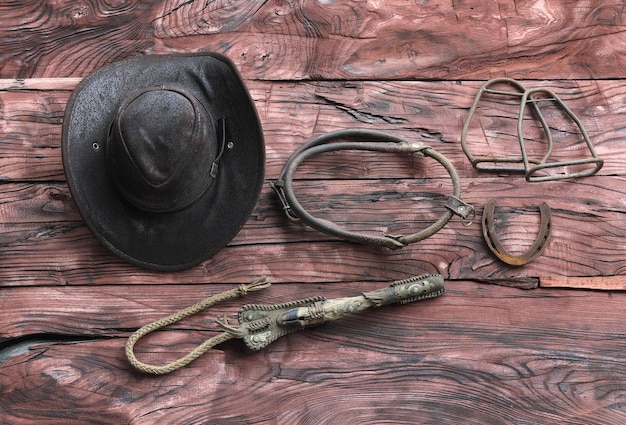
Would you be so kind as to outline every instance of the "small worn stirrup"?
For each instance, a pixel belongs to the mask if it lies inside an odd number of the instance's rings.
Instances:
[[[134,345],[145,335],[197,313],[220,301],[239,297],[250,291],[267,288],[270,284],[263,275],[255,282],[209,297],[202,301],[175,314],[171,315],[142,327],[130,336],[126,344],[125,353],[132,366],[141,372],[158,375],[166,374],[185,366],[213,347],[234,338],[242,339],[250,350],[260,350],[280,337],[304,328],[318,325],[370,307],[376,307],[396,303],[403,304],[436,297],[445,294],[444,278],[438,274],[427,274],[393,282],[389,287],[373,291],[363,292],[360,296],[330,299],[319,296],[302,300],[273,305],[263,305],[249,304],[242,307],[238,313],[239,325],[228,325],[226,318],[216,323],[225,331],[202,343],[184,357],[164,365],[153,365],[139,361],[134,352]]]
[[[591,142],[590,138],[581,121],[565,103],[551,90],[547,88],[541,87],[526,90],[522,97],[520,108],[520,113],[518,119],[518,136],[524,162],[526,180],[530,182],[552,181],[591,176],[600,170],[604,163],[603,159],[599,158]],[[588,149],[591,154],[591,158],[586,158],[575,160],[552,162],[547,162],[545,160],[534,162],[529,160],[526,150],[523,134],[523,117],[525,108],[528,103],[537,111],[539,101],[552,101],[576,124]],[[579,167],[585,165],[592,165],[593,167],[574,172],[551,175],[541,175],[540,171],[552,168]],[[553,144],[553,138],[549,129],[546,133],[550,146]],[[533,98],[532,95],[537,93],[544,93],[549,97],[543,98]],[[547,155],[549,156],[551,152],[551,147]]]
[[[549,242],[551,235],[551,218],[549,206],[544,202],[539,206],[540,214],[540,225],[537,237],[529,249],[523,255],[512,255],[506,250],[498,238],[495,231],[494,212],[496,203],[496,199],[490,199],[484,207],[482,218],[482,230],[484,238],[490,250],[502,261],[510,265],[521,266],[526,264],[535,259],[543,253]]]
[[[314,138],[295,151],[285,165],[278,179],[270,184],[279,197],[286,215],[289,219],[295,222],[302,222],[321,232],[350,241],[370,245],[381,246],[393,249],[401,248],[409,244],[420,241],[431,236],[443,228],[453,215],[458,215],[463,219],[465,225],[469,225],[475,213],[473,206],[461,201],[461,187],[458,175],[453,165],[447,158],[430,147],[420,143],[413,143],[403,138],[378,131],[359,129],[349,129],[327,133]],[[292,183],[294,174],[298,166],[307,159],[319,154],[338,150],[362,150],[392,153],[415,153],[433,158],[445,168],[451,177],[453,188],[453,194],[448,199],[445,212],[439,219],[423,230],[409,235],[387,235],[379,236],[363,234],[349,231],[328,220],[317,218],[306,211],[299,202],[294,193]]]
[[[543,157],[539,160],[528,159],[523,156],[515,157],[474,156],[467,145],[467,136],[470,124],[475,114],[482,97],[486,94],[493,94],[512,97],[521,99],[526,92],[526,88],[518,81],[508,78],[494,78],[483,84],[477,93],[471,106],[467,117],[464,123],[461,134],[461,146],[463,151],[474,168],[480,171],[501,172],[518,172],[525,173],[527,168],[514,164],[523,164],[530,162],[535,164],[540,163],[545,163],[551,155],[553,146],[553,140],[551,135],[549,126],[546,121],[536,103],[530,103],[530,104],[546,135],[546,152]],[[490,88],[495,85],[508,85],[515,89],[515,91],[510,91]]]

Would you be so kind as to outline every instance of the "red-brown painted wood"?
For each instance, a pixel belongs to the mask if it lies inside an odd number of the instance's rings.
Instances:
[[[623,142],[626,126],[624,8],[621,1],[533,0],[449,1],[210,1],[117,2],[94,0],[79,2],[40,0],[0,4],[0,422],[13,424],[312,423],[623,424],[626,418],[623,410],[626,231],[626,150]],[[61,130],[67,99],[81,79],[108,63],[137,55],[215,50],[228,55],[238,67],[259,112],[266,143],[266,182],[252,216],[230,245],[199,266],[177,273],[149,272],[124,263],[99,244],[85,226],[66,185],[61,156]],[[395,252],[348,243],[287,220],[269,186],[293,151],[315,135],[352,127],[382,130],[427,144],[450,159],[460,175],[463,199],[476,207],[476,222],[466,228],[456,216],[437,235]],[[476,92],[487,79],[503,76],[517,78],[527,87],[550,87],[580,117],[605,165],[596,176],[551,183],[528,183],[519,175],[474,171],[460,148],[460,133]],[[420,303],[376,309],[284,337],[258,353],[248,352],[239,340],[223,344],[185,368],[163,377],[146,377],[132,371],[122,352],[127,337],[138,327],[265,273],[273,287],[220,305],[140,341],[136,352],[141,359],[159,363],[174,359],[217,332],[215,318],[227,314],[232,324],[242,303],[276,303],[312,296],[343,297],[386,286],[392,281],[423,273],[443,273],[448,291],[445,296]],[[299,167],[295,181],[298,198],[311,212],[356,231],[394,234],[418,231],[438,217],[451,190],[449,177],[437,162],[418,156],[341,152],[317,157]],[[474,153],[516,155],[516,99],[484,99],[471,124],[468,140]],[[552,208],[552,240],[542,256],[521,269],[499,263],[484,245],[479,224],[484,204],[497,197],[496,229],[507,249],[520,253],[532,243],[538,229],[538,204],[545,200]],[[540,104],[555,137],[554,161],[586,154],[576,128],[559,110]],[[534,156],[545,146],[545,136],[529,114],[522,128]]]
[[[185,306],[217,288],[213,285],[162,288],[153,286],[143,293],[138,288],[88,287],[60,293],[59,288],[42,288],[31,292],[35,298],[61,298],[51,306],[38,309],[49,314],[51,320],[36,325],[36,313],[26,326],[68,335],[65,341],[46,341],[46,334],[21,346],[4,362],[0,389],[4,418],[11,423],[127,423],[146,424],[161,421],[169,423],[334,423],[356,421],[360,423],[499,423],[564,422],[578,424],[619,424],[626,418],[621,406],[626,369],[621,357],[624,349],[623,326],[626,302],[624,293],[591,292],[550,289],[524,290],[459,281],[448,284],[448,293],[441,298],[403,306],[381,308],[287,336],[260,352],[248,352],[239,341],[232,341],[215,348],[188,367],[162,377],[143,376],[132,371],[123,356],[125,329]],[[241,302],[269,302],[321,293],[331,296],[348,295],[377,286],[354,282],[315,288],[310,285],[280,285],[214,309],[169,331],[158,333],[137,345],[139,358],[157,363],[177,358],[214,333],[213,317],[226,311],[232,315]],[[169,297],[170,305],[166,310],[156,292]],[[89,302],[89,294],[99,298],[99,307]],[[64,314],[72,314],[74,323],[63,320]],[[16,307],[9,312],[20,314]]]
[[[268,80],[335,79],[340,80],[363,79],[367,80],[400,79],[475,80],[506,74],[514,78],[553,79],[621,78],[625,63],[623,33],[625,11],[620,0],[593,3],[577,0],[550,1],[541,3],[530,1],[490,0],[479,4],[456,1],[419,1],[410,3],[400,0],[338,2],[302,0],[184,2],[177,0],[148,3],[136,0],[122,3],[96,0],[81,3],[41,0],[27,3],[6,3],[0,7],[0,36],[3,40],[3,54],[0,64],[0,78],[65,77],[82,77],[107,63],[135,55],[209,50],[229,54],[245,77]]]

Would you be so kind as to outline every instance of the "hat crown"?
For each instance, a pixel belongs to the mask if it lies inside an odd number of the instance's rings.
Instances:
[[[140,209],[155,212],[169,212],[182,209],[190,205],[206,191],[212,180],[210,170],[216,156],[217,140],[214,121],[206,107],[194,96],[181,87],[171,86],[157,86],[139,90],[123,101],[114,117],[110,132],[106,155],[108,171],[116,187],[123,197]]]

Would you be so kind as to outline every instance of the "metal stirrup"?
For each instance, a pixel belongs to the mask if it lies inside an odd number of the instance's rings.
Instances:
[[[456,214],[465,220],[470,217],[469,222],[463,224],[469,225],[474,214],[474,207],[461,200],[461,187],[458,175],[453,165],[447,158],[430,147],[421,143],[411,142],[403,138],[378,131],[359,129],[349,129],[327,133],[312,139],[294,152],[285,165],[278,179],[270,184],[281,200],[286,215],[291,221],[302,222],[321,232],[353,242],[396,249],[429,237],[437,232]],[[446,204],[446,210],[439,219],[423,230],[409,235],[387,235],[379,236],[363,234],[349,231],[342,228],[330,221],[314,217],[303,208],[294,194],[292,183],[294,173],[299,165],[306,160],[321,153],[340,150],[362,150],[392,153],[416,153],[433,158],[441,164],[447,171],[451,178],[453,186],[453,194],[449,198]],[[336,143],[337,139],[343,140]]]
[[[590,176],[598,172],[603,167],[603,159],[599,157],[582,122],[566,104],[550,89],[543,87],[527,89],[518,81],[508,78],[495,78],[485,82],[476,95],[463,126],[461,134],[461,147],[474,168],[480,171],[511,172],[524,172],[525,179],[530,182],[551,181]],[[520,99],[520,105],[517,120],[517,133],[521,157],[474,156],[467,145],[468,131],[481,99],[486,94],[502,95]],[[552,102],[577,126],[581,136],[592,157],[561,161],[549,161],[553,151],[554,141],[551,129],[539,107],[539,102]],[[528,106],[541,125],[545,136],[545,154],[539,159],[530,158],[527,151],[523,133],[524,114]],[[555,174],[549,174],[545,173],[548,169],[565,168],[572,167],[582,170]],[[512,91],[491,88],[495,85],[507,85],[516,90]],[[545,97],[535,95],[544,93]]]

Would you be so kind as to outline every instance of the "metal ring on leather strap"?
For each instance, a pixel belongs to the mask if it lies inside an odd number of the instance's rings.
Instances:
[[[474,215],[474,208],[461,200],[461,187],[458,175],[452,163],[444,156],[432,148],[421,143],[409,141],[403,138],[379,131],[359,129],[349,129],[331,132],[321,135],[312,139],[294,152],[285,165],[278,179],[270,184],[283,204],[285,213],[291,221],[302,222],[319,231],[349,241],[370,245],[381,246],[393,249],[400,248],[412,243],[420,241],[431,236],[440,230],[455,214],[466,220]],[[321,153],[341,150],[362,150],[395,153],[415,153],[430,157],[439,162],[447,171],[451,178],[453,186],[453,194],[447,199],[446,210],[440,218],[425,229],[409,235],[384,235],[380,236],[363,234],[349,231],[328,220],[316,218],[302,207],[294,193],[292,182],[295,171],[300,164],[310,158]]]

